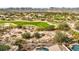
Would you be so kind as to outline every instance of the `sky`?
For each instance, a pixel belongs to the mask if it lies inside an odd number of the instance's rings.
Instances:
[[[43,8],[56,7],[69,7],[74,8],[75,7],[79,7],[79,0],[0,0],[0,8],[4,8],[15,7],[26,7],[39,8]]]

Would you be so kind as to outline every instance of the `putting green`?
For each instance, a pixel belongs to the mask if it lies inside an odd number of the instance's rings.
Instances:
[[[9,23],[13,23],[17,25],[18,26],[22,26],[29,25],[33,25],[39,27],[48,27],[50,25],[46,22],[40,22],[28,21],[0,21],[0,24]]]

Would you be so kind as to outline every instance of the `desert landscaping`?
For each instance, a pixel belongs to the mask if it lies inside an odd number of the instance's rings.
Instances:
[[[79,51],[78,47],[79,49],[79,14],[75,13],[63,12],[0,12],[0,51],[77,51],[77,50]]]

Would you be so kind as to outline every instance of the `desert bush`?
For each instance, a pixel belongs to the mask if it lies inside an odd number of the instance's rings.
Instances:
[[[57,43],[62,44],[63,43],[66,36],[61,32],[59,31],[57,31],[54,37],[54,42]]]
[[[55,26],[53,25],[48,25],[50,26],[39,28],[36,29],[39,31],[50,31],[55,30]]]
[[[15,45],[20,45],[25,43],[25,40],[19,39],[17,39],[15,43]]]
[[[79,21],[77,22],[76,22],[74,26],[75,26],[75,29],[79,30]]]
[[[11,48],[7,45],[0,45],[0,51],[6,51],[10,49]]]
[[[60,30],[64,30],[67,31],[71,28],[65,23],[62,23],[58,25],[58,29]]]
[[[55,26],[53,25],[51,25],[47,27],[46,26],[45,30],[50,31],[55,30]]]
[[[40,33],[36,32],[35,34],[34,32],[34,37],[39,38],[41,38],[42,37]]]
[[[31,38],[31,34],[28,32],[24,33],[23,32],[22,36],[24,39],[28,39]]]

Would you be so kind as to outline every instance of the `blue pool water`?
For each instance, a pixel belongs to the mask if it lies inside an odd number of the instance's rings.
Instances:
[[[79,51],[79,45],[73,45],[72,50],[75,51]]]
[[[38,48],[35,50],[40,51],[49,51],[49,49],[47,48]]]

